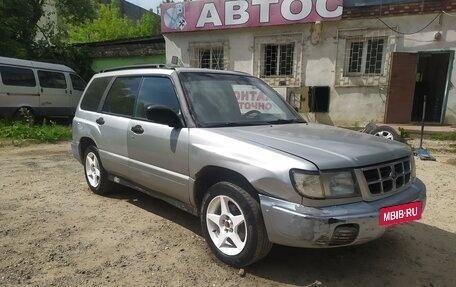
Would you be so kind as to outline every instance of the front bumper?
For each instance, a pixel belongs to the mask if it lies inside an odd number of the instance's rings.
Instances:
[[[383,235],[386,227],[379,227],[379,210],[384,207],[398,205],[416,201],[422,202],[423,211],[426,203],[426,187],[418,178],[410,187],[400,193],[372,202],[362,202],[326,207],[308,207],[298,204],[266,196],[260,194],[260,202],[263,216],[269,239],[271,242],[283,245],[297,247],[310,247],[317,248],[361,244],[375,239]]]

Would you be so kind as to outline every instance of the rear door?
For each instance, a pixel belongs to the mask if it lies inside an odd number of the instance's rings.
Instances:
[[[105,169],[109,172],[127,179],[131,179],[131,169],[128,167],[127,132],[130,121],[134,111],[134,107],[140,84],[142,78],[136,76],[117,77],[113,82],[107,94],[98,118],[95,120],[99,128],[98,146],[102,162]]]
[[[64,72],[41,70],[37,70],[38,77],[40,86],[40,108],[44,115],[61,116],[69,115],[70,100],[69,89],[67,81]]]
[[[385,119],[385,123],[395,123],[397,124],[410,123],[412,115],[413,101],[416,79],[417,63],[418,61],[417,54],[409,53],[399,53],[393,53],[392,62],[386,107]]]
[[[188,186],[189,182],[188,159],[188,138],[189,136],[187,128],[175,129],[168,126],[154,123],[147,120],[146,115],[147,106],[155,105],[166,106],[180,114],[180,108],[172,80],[167,77],[152,76],[148,77],[144,77],[135,109],[134,117],[130,122],[128,128],[128,152],[133,173],[134,181],[140,185],[156,191],[161,192],[182,202],[189,203]]]

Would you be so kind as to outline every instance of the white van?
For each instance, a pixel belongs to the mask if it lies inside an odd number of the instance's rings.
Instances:
[[[63,65],[24,60],[12,58],[0,57],[0,116],[7,117],[19,116],[21,107],[27,109],[32,116],[67,117],[74,117],[75,109],[87,83],[72,69]]]

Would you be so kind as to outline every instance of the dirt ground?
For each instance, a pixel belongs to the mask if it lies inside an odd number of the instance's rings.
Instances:
[[[381,239],[361,246],[321,250],[303,249],[274,246],[270,254],[262,261],[247,268],[245,277],[239,276],[239,270],[220,263],[212,256],[202,237],[198,219],[163,202],[122,187],[110,197],[101,197],[90,192],[84,179],[82,165],[72,158],[69,143],[0,148],[0,286],[372,286],[426,286],[431,287],[456,286],[456,153],[447,151],[448,143],[426,142],[428,148],[434,148],[432,154],[437,158],[436,162],[417,160],[417,174],[428,187],[428,202],[422,221],[391,227]]]

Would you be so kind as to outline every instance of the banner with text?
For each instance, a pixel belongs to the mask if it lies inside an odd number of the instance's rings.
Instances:
[[[280,25],[322,21],[341,20],[343,9],[343,0],[235,0],[231,1],[219,0],[204,0],[198,1],[171,3],[165,3],[161,5],[161,27],[163,33],[196,31],[263,26]]]

